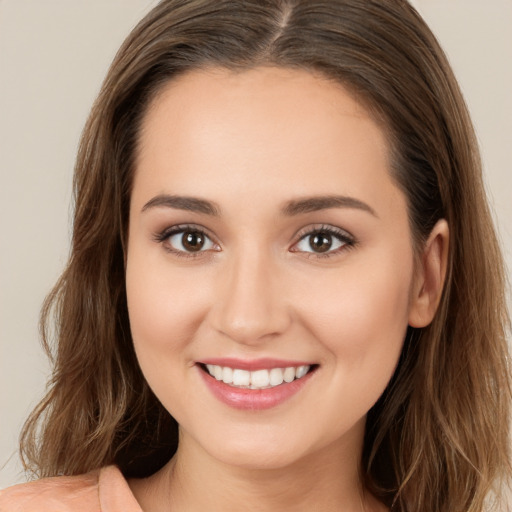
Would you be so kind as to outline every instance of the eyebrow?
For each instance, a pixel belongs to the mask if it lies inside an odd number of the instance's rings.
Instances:
[[[329,196],[318,196],[308,197],[287,202],[281,210],[281,213],[286,216],[293,216],[333,208],[350,208],[365,211],[378,218],[375,210],[361,200],[347,196],[331,195]],[[152,208],[165,207],[214,216],[220,216],[220,208],[216,203],[206,200],[193,197],[162,194],[154,197],[143,206],[142,212]]]
[[[330,195],[328,196],[319,196],[309,197],[301,199],[289,201],[282,209],[282,213],[287,216],[293,216],[331,208],[348,208],[362,210],[378,218],[378,215],[372,207],[360,200],[349,196]]]
[[[162,194],[154,197],[145,204],[142,209],[142,212],[147,211],[148,209],[160,207],[166,207],[214,216],[220,216],[220,208],[214,203],[206,200],[193,197]]]

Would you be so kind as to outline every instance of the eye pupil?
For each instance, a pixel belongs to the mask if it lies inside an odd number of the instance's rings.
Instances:
[[[187,250],[192,252],[201,250],[205,243],[205,239],[203,235],[199,232],[186,232],[183,234],[182,241],[183,247]]]
[[[324,233],[316,233],[310,237],[309,243],[311,248],[316,252],[326,252],[331,248],[332,244],[332,236]]]

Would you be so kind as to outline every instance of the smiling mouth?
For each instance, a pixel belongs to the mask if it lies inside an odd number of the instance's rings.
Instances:
[[[269,389],[301,379],[316,368],[317,365],[308,365],[294,366],[282,368],[262,369],[252,371],[224,366],[209,364],[200,364],[201,368],[212,377],[234,388],[245,389],[252,389],[256,390]]]

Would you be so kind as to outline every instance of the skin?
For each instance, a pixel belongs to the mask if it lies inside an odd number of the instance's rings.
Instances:
[[[383,130],[342,86],[305,71],[262,67],[239,73],[216,69],[190,72],[172,81],[159,93],[146,114],[141,133],[131,201],[126,277],[130,322],[138,360],[150,387],[181,426],[178,453],[163,469],[148,479],[130,481],[131,488],[145,511],[304,510],[378,511],[386,509],[361,487],[359,469],[366,414],[384,390],[396,367],[407,326],[424,327],[433,318],[444,280],[449,233],[445,221],[438,222],[418,259],[413,251],[405,197],[390,176],[389,148]],[[237,410],[219,401],[206,386],[197,362],[212,357],[235,357],[246,361],[264,357],[312,362],[319,366],[299,393],[275,407],[261,411]],[[181,235],[162,240],[162,231],[184,224],[202,228],[208,237],[204,250],[187,254],[180,245]],[[359,201],[310,211],[282,212],[285,206],[307,197],[345,196]],[[195,197],[215,204],[217,216],[156,203],[154,198],[164,195]],[[331,237],[335,250],[320,254],[311,247],[309,233],[328,225],[351,237],[349,244]]]

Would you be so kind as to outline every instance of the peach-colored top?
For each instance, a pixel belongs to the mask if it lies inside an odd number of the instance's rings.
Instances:
[[[32,482],[16,485],[0,492],[0,512],[142,512],[124,477],[116,466],[108,466],[101,469],[79,476],[47,478]]]

